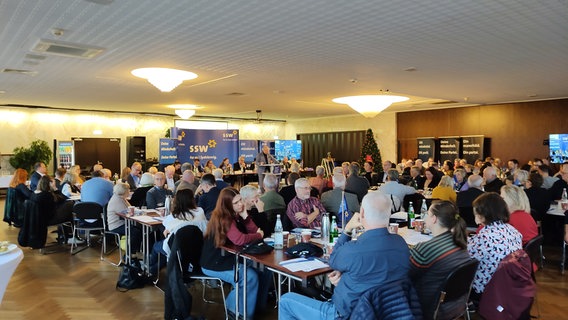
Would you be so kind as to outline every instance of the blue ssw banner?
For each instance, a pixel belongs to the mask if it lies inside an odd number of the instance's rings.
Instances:
[[[176,143],[178,141],[174,139],[164,138],[160,138],[159,143],[160,141],[159,154],[159,160],[160,164],[172,164],[178,159]]]
[[[191,162],[196,158],[200,159],[201,163],[205,163],[208,160],[212,160],[215,165],[221,163],[222,159],[226,157],[233,163],[238,160],[239,140],[239,134],[238,130],[200,130],[171,128],[172,135],[177,141],[177,154],[180,162]]]

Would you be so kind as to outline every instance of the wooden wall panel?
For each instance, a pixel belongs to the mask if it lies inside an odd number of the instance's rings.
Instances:
[[[327,152],[331,152],[336,162],[351,161],[358,160],[360,155],[361,148],[365,140],[366,131],[350,131],[346,132],[336,132],[316,133],[298,134],[297,139],[302,141],[302,159],[304,162],[304,166],[314,168],[321,163],[321,159],[327,156]]]
[[[475,135],[483,135],[491,139],[491,148],[492,156],[504,159],[517,158],[521,163],[525,163],[530,159],[536,157],[544,157],[548,155],[548,146],[543,145],[543,140],[548,139],[548,135],[552,133],[568,133],[568,99],[558,100],[518,103],[422,111],[397,113],[397,135],[399,150],[399,158],[417,157],[416,138],[434,136],[432,137]]]

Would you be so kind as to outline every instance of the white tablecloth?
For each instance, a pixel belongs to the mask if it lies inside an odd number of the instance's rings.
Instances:
[[[8,188],[11,181],[13,177],[12,175],[3,175],[1,176],[0,177],[0,188]]]
[[[23,258],[23,253],[20,248],[16,248],[11,251],[7,253],[0,255],[0,304],[2,300],[7,286],[12,275]]]

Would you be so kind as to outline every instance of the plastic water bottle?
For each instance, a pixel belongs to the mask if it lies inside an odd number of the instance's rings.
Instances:
[[[165,200],[165,215],[169,215],[171,212],[171,207],[172,197],[168,195]]]
[[[568,201],[568,196],[566,188],[563,188],[562,196],[561,200],[564,201]]]
[[[412,203],[409,203],[408,214],[407,220],[408,224],[408,229],[414,229],[415,213]]]
[[[327,243],[331,241],[329,241],[330,231],[330,224],[329,217],[328,213],[324,213],[322,214],[321,225],[321,236],[322,242]]]
[[[276,220],[276,222],[274,232],[274,248],[277,249],[283,249],[283,228],[281,220],[280,214],[278,214]]]
[[[427,214],[428,208],[426,203],[426,199],[422,199],[422,203],[420,213],[420,218],[424,220]]]

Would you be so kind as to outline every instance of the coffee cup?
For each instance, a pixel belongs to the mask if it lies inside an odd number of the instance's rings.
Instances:
[[[289,235],[290,234],[289,231],[284,231],[282,232],[283,236],[283,241],[284,245],[286,245],[287,246]]]
[[[303,243],[309,243],[311,239],[311,235],[312,235],[311,231],[307,230],[305,230],[301,232],[301,238]]]
[[[414,223],[415,229],[418,232],[423,232],[425,224],[424,220],[422,219],[416,219]]]
[[[135,206],[129,206],[128,209],[128,215],[130,216],[134,215],[135,211]]]
[[[397,234],[398,232],[399,224],[397,223],[390,223],[388,227],[388,232],[392,234]]]
[[[568,210],[568,201],[565,200],[560,202],[561,206],[561,209],[564,211]]]

